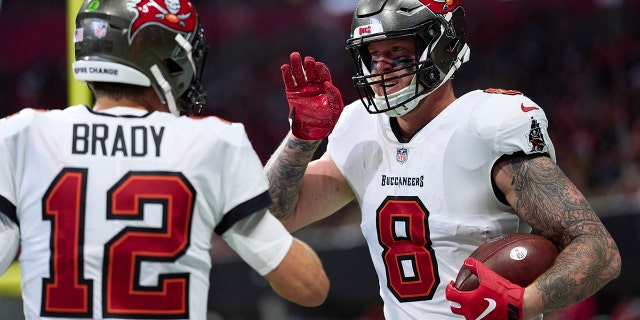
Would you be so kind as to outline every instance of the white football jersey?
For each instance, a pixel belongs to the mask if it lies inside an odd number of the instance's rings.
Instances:
[[[555,162],[555,153],[547,131],[547,119],[542,109],[527,97],[515,91],[493,90],[477,90],[460,97],[406,143],[400,143],[391,129],[389,116],[382,114],[370,115],[359,100],[346,107],[329,139],[328,151],[354,192],[362,212],[361,229],[367,242],[372,260],[379,279],[380,293],[384,303],[384,311],[386,319],[461,319],[450,311],[450,304],[445,297],[445,288],[450,281],[454,280],[464,261],[478,246],[492,238],[515,232],[529,232],[532,228],[520,222],[513,209],[498,199],[492,185],[491,168],[499,157],[517,152],[549,154]]]
[[[117,107],[98,114],[85,106],[73,106],[63,110],[41,111],[27,109],[0,121],[0,212],[20,225],[21,248],[20,261],[25,315],[27,319],[121,318],[126,319],[205,319],[208,301],[211,239],[213,234],[235,233],[234,223],[257,212],[263,212],[271,203],[263,167],[248,139],[243,124],[227,122],[215,117],[177,117],[172,114]],[[283,228],[270,228],[269,241],[252,241],[250,252],[242,252],[256,270],[263,275],[273,269],[287,253],[292,236]]]

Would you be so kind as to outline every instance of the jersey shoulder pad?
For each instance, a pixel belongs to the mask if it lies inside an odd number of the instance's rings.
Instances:
[[[38,115],[50,112],[52,110],[25,108],[16,113],[8,116],[0,120],[0,135],[4,137],[10,136],[15,134],[18,132],[23,130],[29,126],[34,120]]]
[[[527,153],[546,153],[551,144],[547,130],[548,126],[548,121],[543,109],[529,98],[518,91],[512,90],[502,90],[493,89],[476,92],[476,103],[473,109],[469,125],[477,135],[485,139],[492,140],[494,151],[503,154],[509,154],[520,151]]]
[[[343,136],[349,132],[360,132],[362,126],[367,126],[370,121],[374,121],[375,117],[368,112],[360,99],[358,99],[353,102],[345,106],[331,134],[334,137]]]
[[[509,127],[522,125],[524,123],[528,123],[532,117],[536,119],[544,120],[546,125],[546,116],[542,108],[529,98],[520,92],[515,90],[489,89],[482,91],[476,91],[474,99],[476,102],[473,110],[472,125],[481,132],[483,127],[487,130],[491,131],[505,129]]]
[[[219,121],[226,124],[232,124],[232,122],[228,120],[218,116],[210,115],[201,115],[197,116],[186,116],[189,118],[194,120],[209,119],[214,119],[217,121]]]

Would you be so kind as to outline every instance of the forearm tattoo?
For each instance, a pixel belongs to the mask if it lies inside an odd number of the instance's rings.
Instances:
[[[515,191],[515,200],[511,202],[514,208],[533,228],[552,240],[564,249],[551,270],[540,278],[536,288],[543,293],[543,306],[545,310],[554,310],[577,302],[592,295],[619,274],[620,260],[617,247],[613,239],[580,191],[566,176],[561,169],[546,157],[517,157],[508,161],[504,168],[511,174],[511,183]]]
[[[273,215],[282,220],[288,219],[293,213],[295,209],[302,184],[302,178],[306,169],[321,141],[309,141],[294,139],[287,137],[285,140],[271,157],[265,166],[265,170],[269,183],[269,191],[273,201],[270,211]]]

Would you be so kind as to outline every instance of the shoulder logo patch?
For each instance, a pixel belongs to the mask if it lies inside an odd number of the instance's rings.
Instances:
[[[530,131],[528,135],[530,146],[532,147],[530,152],[543,152],[546,146],[545,138],[540,127],[539,122],[532,117],[531,120],[531,127]]]

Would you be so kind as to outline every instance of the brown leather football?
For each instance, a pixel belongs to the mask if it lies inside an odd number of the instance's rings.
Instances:
[[[470,256],[482,262],[490,269],[515,284],[525,287],[532,283],[536,278],[550,268],[553,264],[559,252],[555,244],[549,240],[541,236],[527,233],[513,233],[502,237],[479,246]],[[455,280],[455,286],[458,290],[465,291],[475,290],[479,284],[477,276],[464,266],[462,266]]]

